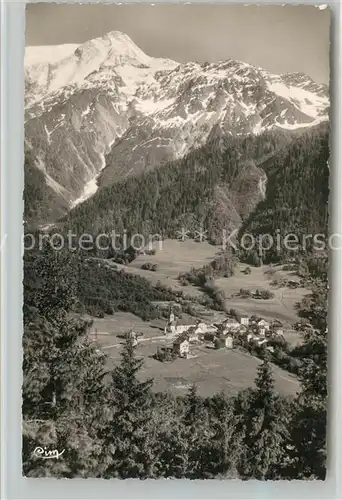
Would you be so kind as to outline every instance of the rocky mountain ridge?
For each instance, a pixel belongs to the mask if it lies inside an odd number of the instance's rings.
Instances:
[[[51,47],[52,58],[48,59],[49,49],[29,47],[25,59],[26,85],[25,140],[26,148],[35,156],[35,166],[44,174],[47,185],[66,200],[71,208],[87,199],[100,187],[107,186],[129,176],[151,169],[168,161],[181,158],[215,137],[230,135],[257,135],[272,129],[280,129],[292,133],[315,125],[328,119],[329,97],[326,87],[301,74],[274,75],[266,71],[238,61],[230,60],[213,63],[200,63],[192,62],[181,64],[174,61],[149,57],[137,47],[127,35],[112,31],[103,37],[91,40],[79,46]]]

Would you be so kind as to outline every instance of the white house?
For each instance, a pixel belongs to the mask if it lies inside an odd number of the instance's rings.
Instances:
[[[194,341],[196,336],[198,341],[199,336],[209,332],[215,333],[217,329],[212,325],[208,325],[204,322],[200,320],[194,321],[194,318],[184,318],[180,319],[176,318],[172,311],[164,329],[164,334],[177,335],[187,332],[191,330],[191,334]]]
[[[232,330],[236,329],[240,327],[240,323],[234,318],[230,317],[225,320],[224,320],[222,324],[224,329],[227,330]]]
[[[261,320],[258,320],[257,325],[259,327],[263,327],[267,330],[271,329],[270,328],[270,323],[263,319],[259,319]]]
[[[240,317],[240,323],[241,325],[248,326],[249,324],[249,317],[245,315],[244,315]]]
[[[204,322],[200,320],[198,320],[196,324],[196,330],[200,336],[200,334],[202,334],[210,332],[216,332],[217,328],[213,325],[209,325]]]
[[[173,344],[173,349],[176,354],[181,357],[186,357],[189,352],[189,342],[186,338],[182,337],[179,337]]]
[[[228,348],[232,349],[233,347],[233,337],[229,335],[225,337],[225,347]]]
[[[186,331],[190,328],[194,328],[197,326],[196,325],[193,320],[181,320],[177,319],[171,320],[169,319],[164,329],[164,334],[178,335]]]
[[[215,344],[216,349],[225,348],[229,348],[229,349],[233,348],[233,337],[228,335],[229,336],[224,337],[220,336],[216,338],[214,342]]]
[[[265,337],[266,333],[266,328],[263,326],[258,326],[258,335],[261,337]]]

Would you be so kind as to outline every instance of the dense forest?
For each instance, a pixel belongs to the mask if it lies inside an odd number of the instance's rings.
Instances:
[[[122,234],[125,228],[128,233],[159,234],[175,238],[176,231],[183,227],[193,232],[201,227],[208,230],[210,240],[220,243],[222,236],[222,228],[237,228],[255,207],[262,197],[259,186],[260,179],[264,177],[264,172],[257,165],[290,140],[287,134],[279,132],[270,132],[259,136],[236,137],[230,136],[213,139],[204,146],[190,153],[183,158],[166,164],[138,176],[132,176],[122,181],[101,189],[90,199],[70,212],[64,220],[65,227],[72,227],[75,232],[79,234],[86,232],[96,233],[109,232],[113,229]]]
[[[291,233],[296,235],[304,253],[313,249],[315,242],[312,236],[320,234],[320,238],[317,242],[326,242],[328,227],[329,165],[329,137],[327,127],[319,127],[299,136],[293,142],[290,148],[285,148],[260,165],[268,176],[265,199],[260,202],[241,227],[240,234],[249,233],[255,236],[270,234],[276,242],[278,233],[282,239],[278,249],[274,246],[262,256],[264,260],[278,259],[280,255],[284,256],[292,252],[287,251],[283,243],[284,237]],[[322,248],[319,243],[316,249],[321,250]]]
[[[112,314],[116,311],[130,312],[146,320],[152,319],[160,316],[160,312],[151,302],[156,301],[169,301],[178,299],[178,295],[162,286],[153,287],[146,279],[139,276],[126,273],[109,266],[101,260],[89,259],[81,252],[71,252],[66,249],[62,251],[53,251],[47,242],[41,250],[26,251],[24,257],[24,312],[28,317],[43,314],[51,303],[58,303],[65,300],[63,296],[70,284],[65,284],[65,273],[69,273],[69,278],[72,282],[76,299],[74,305],[73,310],[80,313],[85,312],[95,316],[102,317],[106,314]],[[42,292],[41,283],[46,281],[48,276],[52,277],[48,285]]]
[[[271,365],[266,356],[258,368],[254,387],[229,397],[221,393],[202,399],[194,385],[184,398],[153,391],[153,380],[144,380],[141,369],[143,363],[129,339],[122,345],[121,361],[110,371],[106,365],[106,358],[89,339],[87,333],[89,324],[72,314],[79,301],[77,275],[70,251],[59,258],[47,245],[43,258],[44,266],[34,280],[25,279],[30,289],[26,298],[24,314],[23,455],[23,471],[26,476],[148,478],[167,477],[206,478],[309,479],[325,477],[325,433],[327,396],[326,381],[327,359],[326,312],[327,286],[323,275],[312,280],[313,292],[300,306],[303,358],[300,374],[301,390],[295,398],[283,398],[275,390]],[[39,460],[31,452],[38,445],[65,451],[61,460]],[[40,268],[27,261],[26,272],[38,272]]]
[[[26,149],[25,154],[24,172],[25,174],[25,187],[23,195],[24,201],[24,220],[29,224],[35,226],[40,223],[45,223],[60,217],[68,210],[68,206],[67,198],[63,196],[61,192],[56,192],[47,182],[45,174],[42,169],[38,167],[39,162],[34,157],[32,152]],[[40,163],[42,168],[43,162]]]
[[[288,233],[326,233],[328,213],[328,174],[329,142],[327,126],[323,124],[298,134],[291,135],[273,131],[257,136],[219,138],[210,142],[179,160],[168,163],[138,176],[133,176],[100,190],[90,199],[70,212],[61,223],[63,228],[72,228],[77,235],[87,232],[95,235],[114,230],[122,235],[126,229],[128,235],[135,233],[146,235],[158,234],[164,237],[176,237],[177,231],[184,227],[188,230],[190,235],[200,228],[208,231],[208,240],[216,244],[223,243],[222,230],[231,231],[240,228],[240,235],[246,232],[256,235],[281,233],[282,236]]]

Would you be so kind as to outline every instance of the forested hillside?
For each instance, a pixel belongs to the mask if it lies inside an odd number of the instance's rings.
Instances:
[[[161,234],[167,237],[176,237],[177,231],[183,227],[193,232],[201,227],[208,231],[209,240],[215,243],[222,243],[222,229],[229,231],[238,228],[254,233],[271,232],[277,229],[291,231],[323,231],[327,221],[328,171],[327,163],[329,152],[327,126],[319,126],[299,135],[270,132],[258,136],[238,137],[217,137],[201,148],[192,152],[182,159],[168,163],[145,173],[101,189],[90,199],[69,213],[63,221],[65,227],[71,227],[77,233],[89,232],[93,234],[114,230],[122,234],[125,228],[128,233]]]
[[[78,252],[62,251],[53,251],[47,243],[41,251],[26,251],[24,257],[24,314],[29,318],[45,313],[48,308],[65,302],[67,295],[71,293],[68,288],[72,282],[74,303],[73,311],[84,312],[103,317],[104,314],[112,314],[116,311],[131,312],[145,320],[158,317],[161,313],[151,302],[161,300],[176,300],[176,295],[162,287],[152,287],[146,279],[107,267],[104,262],[88,259]],[[40,283],[45,283],[50,276],[49,286],[45,285],[44,292]]]
[[[225,136],[216,136],[204,146],[192,152],[182,159],[167,163],[144,174],[130,177],[123,181],[101,189],[89,200],[73,210],[64,220],[65,224],[72,227],[75,232],[81,233],[86,231],[95,233],[115,229],[119,233],[125,229],[129,232],[156,233],[162,232],[167,236],[175,236],[176,230],[185,227],[190,230],[197,230],[201,224],[207,230],[212,240],[218,243],[223,227],[238,227],[262,198],[260,183],[264,176],[264,171],[255,165],[289,141],[288,134],[271,132],[258,136],[239,137]]]
[[[277,233],[283,238],[290,233],[295,233],[300,241],[306,235],[322,234],[327,235],[328,221],[329,169],[328,163],[329,157],[329,138],[328,127],[324,125],[310,130],[296,138],[289,147],[284,148],[271,158],[259,165],[265,172],[268,178],[265,199],[260,202],[241,229],[240,233],[250,233],[254,235],[271,234],[276,240]],[[276,257],[274,248],[268,252],[268,257]],[[308,250],[312,245],[313,241],[308,238],[306,244]]]
[[[313,292],[299,308],[304,321],[298,328],[303,335],[301,379],[301,392],[294,398],[284,398],[275,391],[272,366],[265,357],[256,374],[255,387],[239,392],[235,397],[228,397],[222,393],[203,399],[193,385],[184,398],[153,391],[153,380],[145,380],[142,360],[137,355],[130,339],[122,347],[121,361],[109,370],[106,364],[106,355],[100,353],[87,334],[89,325],[69,314],[77,307],[78,281],[71,253],[55,254],[46,246],[43,258],[36,256],[36,263],[25,270],[36,273],[36,280],[26,274],[24,329],[23,440],[23,471],[26,476],[37,477],[176,478],[203,479],[207,478],[276,479],[324,479],[326,450],[325,435],[327,392],[326,386],[327,354],[326,313],[327,283],[316,277]],[[42,460],[31,451],[38,446],[64,451],[63,460]]]
[[[47,182],[43,170],[39,169],[32,153],[26,149],[25,154],[24,174],[25,173],[24,206],[24,218],[27,223],[34,226],[40,223],[46,223],[55,220],[65,214],[69,208],[69,204],[61,191],[59,192],[53,189]]]

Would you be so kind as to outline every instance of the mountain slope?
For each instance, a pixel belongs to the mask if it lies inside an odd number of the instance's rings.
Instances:
[[[70,208],[68,200],[70,195],[66,190],[44,172],[44,166],[33,156],[31,152],[25,151],[25,158],[24,168],[25,176],[24,203],[24,221],[35,224],[43,224],[50,220],[56,220],[64,215]]]
[[[280,234],[282,246],[284,237],[288,234],[293,233],[297,236],[301,245],[303,240],[308,250],[313,242],[313,235],[327,235],[328,225],[329,167],[329,130],[325,124],[321,124],[298,137],[292,142],[291,147],[286,147],[281,150],[273,157],[260,164],[267,177],[265,196],[242,226],[241,234],[245,232],[255,235],[266,234],[272,235],[275,241],[278,233]],[[277,256],[277,249],[275,245],[268,253],[269,258]],[[301,239],[308,237],[306,241]]]
[[[289,135],[281,131],[264,133],[258,136],[234,137],[229,135],[225,138],[213,139],[207,144],[180,159],[172,161],[152,170],[146,170],[135,176],[131,176],[109,186],[101,187],[94,196],[72,210],[64,220],[64,227],[72,227],[77,234],[90,232],[94,234],[114,231],[121,234],[126,230],[127,236],[138,232],[144,235],[153,234],[160,234],[171,237],[177,237],[178,233],[183,227],[193,234],[202,227],[208,231],[208,238],[218,244],[222,239],[222,229],[232,230],[239,227],[264,197],[264,187],[267,181],[265,173],[256,163],[275,153],[280,144],[284,145],[289,143]]]
[[[182,157],[216,137],[254,135],[270,130],[299,131],[326,119],[329,104],[327,88],[300,74],[278,76],[241,62],[231,60],[215,63],[189,63],[181,64],[165,59],[152,58],[143,53],[128,36],[118,32],[111,32],[101,38],[91,40],[77,47],[71,46],[52,48],[53,57],[48,60],[48,48],[29,47],[25,57],[26,84],[26,121],[25,128],[26,146],[35,156],[47,180],[52,179],[66,193],[68,210],[95,193],[99,186],[103,187]]]
[[[207,231],[206,236],[212,243],[221,244],[225,240],[224,229],[227,235],[240,228],[240,236],[245,232],[253,235],[268,234],[275,236],[280,232],[282,238],[289,233],[296,233],[300,237],[310,234],[326,233],[328,216],[328,181],[329,171],[327,163],[329,156],[328,129],[324,124],[308,130],[305,134],[290,136],[282,131],[266,132],[258,136],[228,137],[224,140],[214,140],[182,158],[150,171],[146,171],[101,189],[90,199],[70,212],[60,228],[72,228],[76,234],[88,233],[97,234],[105,232],[110,234],[114,230],[117,235],[125,233],[128,238],[133,234],[151,235],[158,234],[164,237],[179,238],[183,227],[190,237],[194,237],[199,230]],[[269,252],[269,258],[279,257],[284,251],[283,247]],[[119,245],[120,238],[114,242]]]

